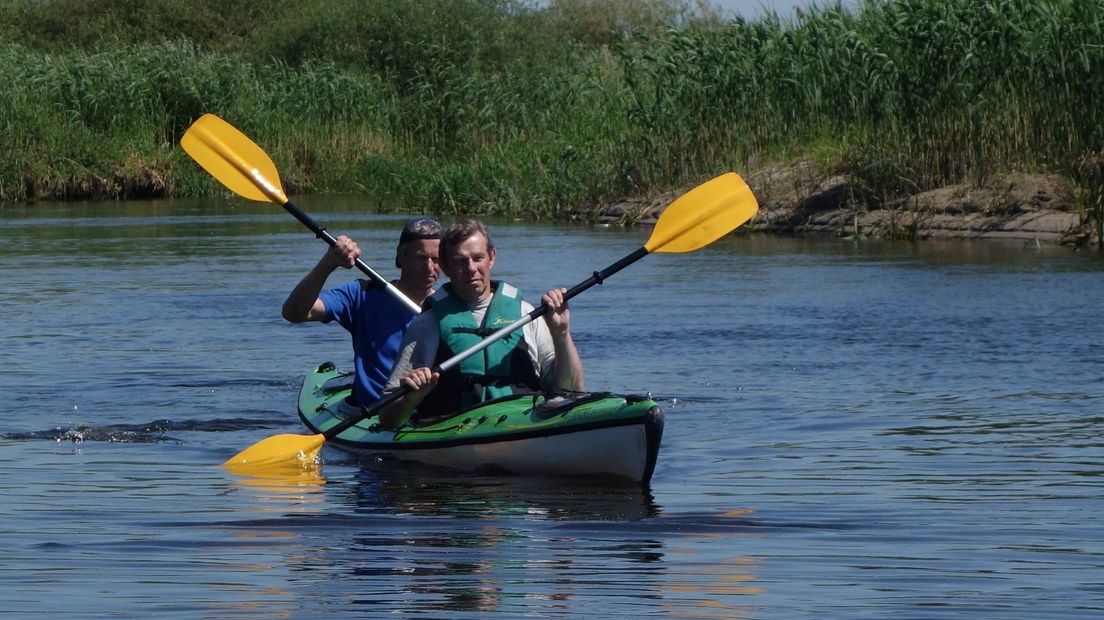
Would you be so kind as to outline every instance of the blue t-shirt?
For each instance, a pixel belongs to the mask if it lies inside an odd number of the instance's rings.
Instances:
[[[325,290],[320,295],[330,320],[335,320],[351,334],[354,357],[355,377],[354,394],[360,406],[368,406],[379,400],[397,356],[405,330],[416,314],[396,299],[382,287],[369,280],[356,280],[339,287]]]

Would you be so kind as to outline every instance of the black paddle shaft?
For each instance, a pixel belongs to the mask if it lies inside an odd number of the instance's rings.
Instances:
[[[292,215],[309,229],[319,238],[326,242],[331,248],[335,247],[337,242],[335,237],[327,231],[307,214],[291,202],[289,201],[282,205],[285,210]],[[362,272],[378,283],[386,286],[389,282],[382,276],[369,267],[369,266],[357,256],[355,263],[356,267]]]
[[[590,288],[596,284],[602,284],[604,280],[620,271],[645,256],[649,253],[645,247],[641,247],[632,253],[626,256],[600,271],[594,272],[591,277],[576,285],[570,289],[565,293],[565,301],[570,299]],[[536,309],[529,315],[534,319],[543,314],[545,310],[543,304],[540,308]]]

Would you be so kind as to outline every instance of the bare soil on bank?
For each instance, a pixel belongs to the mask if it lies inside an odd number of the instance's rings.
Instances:
[[[993,179],[983,185],[956,185],[922,192],[883,203],[871,192],[846,176],[822,177],[808,163],[774,167],[743,175],[760,205],[759,213],[743,228],[752,231],[785,234],[908,239],[1018,239],[1040,243],[1080,245],[1099,240],[1097,226],[1077,203],[1077,190],[1061,177],[1047,174],[1012,174]],[[619,201],[599,208],[597,219],[605,223],[653,223],[668,204],[690,188],[686,187],[649,199]]]

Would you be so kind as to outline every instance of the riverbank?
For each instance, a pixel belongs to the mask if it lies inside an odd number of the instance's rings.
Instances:
[[[1077,201],[1078,190],[1056,174],[1015,174],[996,177],[983,184],[954,185],[884,201],[859,182],[843,175],[825,177],[804,161],[742,174],[760,203],[760,212],[744,228],[749,231],[785,234],[902,239],[1017,239],[1049,244],[1082,245],[1099,242],[1099,229]],[[667,205],[690,187],[648,198],[620,200],[608,205],[598,205],[585,217],[607,223],[652,224]]]
[[[697,183],[720,171],[734,168],[748,177],[764,208],[749,229],[900,237],[1017,234],[1060,240],[1085,237],[1070,221],[1087,207],[1099,223],[1104,202],[1104,109],[1099,104],[1104,75],[1104,0],[1010,0],[994,3],[871,0],[851,11],[831,5],[790,20],[775,16],[752,22],[686,12],[687,3],[675,0],[622,3],[552,2],[539,9],[510,1],[442,0],[408,3],[302,0],[291,11],[274,0],[243,4],[204,0],[182,3],[89,3],[52,1],[0,3],[0,143],[11,146],[0,160],[0,201],[211,197],[226,192],[176,146],[187,127],[204,113],[216,113],[251,137],[276,163],[289,194],[369,194],[382,205],[438,213],[564,221],[586,208]],[[1079,189],[1068,200],[1058,188],[1011,199],[994,171],[1047,172]],[[946,189],[908,197],[905,187]],[[980,188],[950,186],[975,179],[987,179]]]

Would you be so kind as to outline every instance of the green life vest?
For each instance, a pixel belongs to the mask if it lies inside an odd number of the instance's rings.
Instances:
[[[519,328],[480,351],[461,361],[459,365],[440,379],[437,386],[419,406],[419,416],[438,414],[460,410],[485,401],[521,392],[539,391],[539,379],[529,356],[523,335],[523,329]],[[440,363],[479,343],[488,335],[522,317],[521,294],[515,287],[504,282],[493,282],[494,293],[481,324],[477,324],[468,304],[454,294],[451,284],[446,284],[429,299],[429,305],[438,321],[440,337],[436,363]]]

